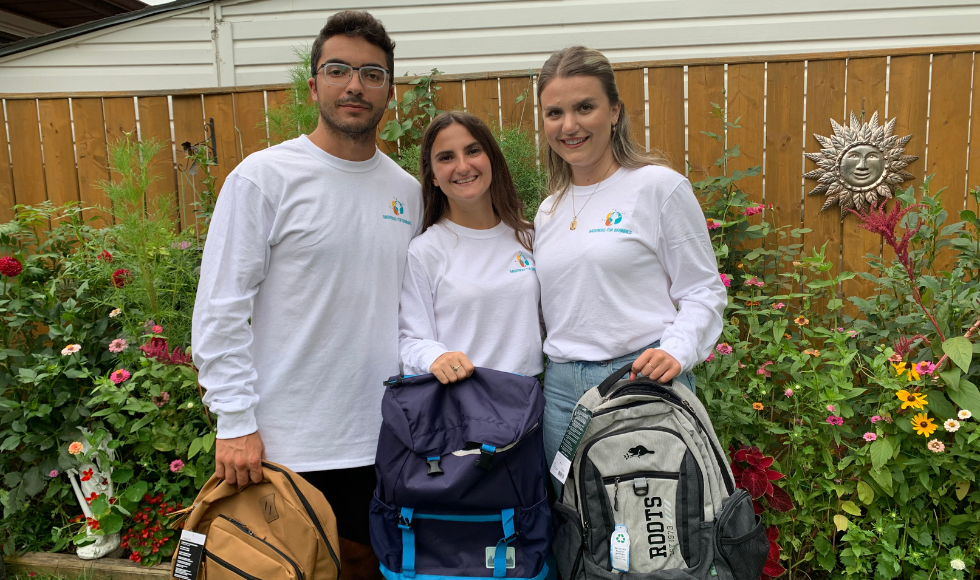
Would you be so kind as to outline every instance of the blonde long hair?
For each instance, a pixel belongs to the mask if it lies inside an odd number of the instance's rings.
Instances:
[[[633,169],[649,165],[671,167],[668,162],[659,151],[652,151],[649,155],[632,137],[628,113],[620,98],[612,66],[607,58],[599,51],[581,46],[574,46],[554,52],[544,64],[538,77],[537,90],[538,101],[541,102],[541,94],[549,82],[555,78],[564,78],[578,76],[590,76],[598,79],[611,105],[621,104],[618,120],[612,132],[610,144],[615,162],[622,167]],[[572,179],[572,168],[545,140],[548,175],[547,187],[550,193],[558,195],[550,211],[556,208],[566,194]]]

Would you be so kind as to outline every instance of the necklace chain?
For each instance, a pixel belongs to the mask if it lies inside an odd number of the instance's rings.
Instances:
[[[603,176],[598,182],[586,201],[583,205],[582,209],[576,212],[574,199],[575,195],[571,194],[573,210],[573,219],[570,224],[570,230],[575,230],[577,226],[577,217],[585,208],[599,188],[599,187],[604,181],[609,170],[612,166],[615,160],[613,160],[607,168],[606,172],[604,172]]]

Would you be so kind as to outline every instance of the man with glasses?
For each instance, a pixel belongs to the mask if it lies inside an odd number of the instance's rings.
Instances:
[[[193,349],[208,407],[217,414],[216,474],[235,485],[261,481],[261,458],[280,463],[298,472],[324,493],[334,510],[340,535],[344,580],[379,577],[368,533],[368,508],[375,484],[374,461],[381,421],[380,408],[384,380],[398,373],[398,301],[409,241],[418,233],[422,210],[420,184],[377,149],[375,142],[377,126],[394,92],[392,81],[394,45],[380,22],[364,11],[344,11],[331,16],[313,44],[309,87],[321,113],[317,128],[311,133],[250,155],[229,175],[221,191],[209,229],[193,321]]]

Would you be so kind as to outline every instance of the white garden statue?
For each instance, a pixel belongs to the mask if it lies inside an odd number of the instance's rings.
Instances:
[[[105,494],[107,498],[115,498],[111,476],[111,466],[103,469],[101,456],[107,457],[110,462],[114,457],[113,451],[107,448],[107,443],[112,437],[107,435],[94,454],[89,441],[90,433],[82,429],[83,438],[81,456],[88,458],[88,461],[66,471],[77,499],[86,518],[93,518],[89,502],[100,494]],[[77,549],[78,557],[85,560],[101,558],[115,551],[120,546],[120,533],[102,535],[93,533],[92,529],[86,524],[86,535],[95,541]]]

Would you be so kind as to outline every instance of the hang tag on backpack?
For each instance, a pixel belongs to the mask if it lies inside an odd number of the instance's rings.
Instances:
[[[206,535],[186,530],[182,530],[179,543],[177,549],[174,554],[175,563],[173,571],[173,578],[180,580],[197,580],[204,549]]]
[[[592,411],[578,404],[573,411],[572,416],[550,469],[550,473],[563,485],[566,480],[576,451],[584,436],[593,416]]]
[[[622,572],[629,572],[630,540],[626,526],[622,524],[617,524],[612,534],[610,541],[610,557],[612,569]]]

